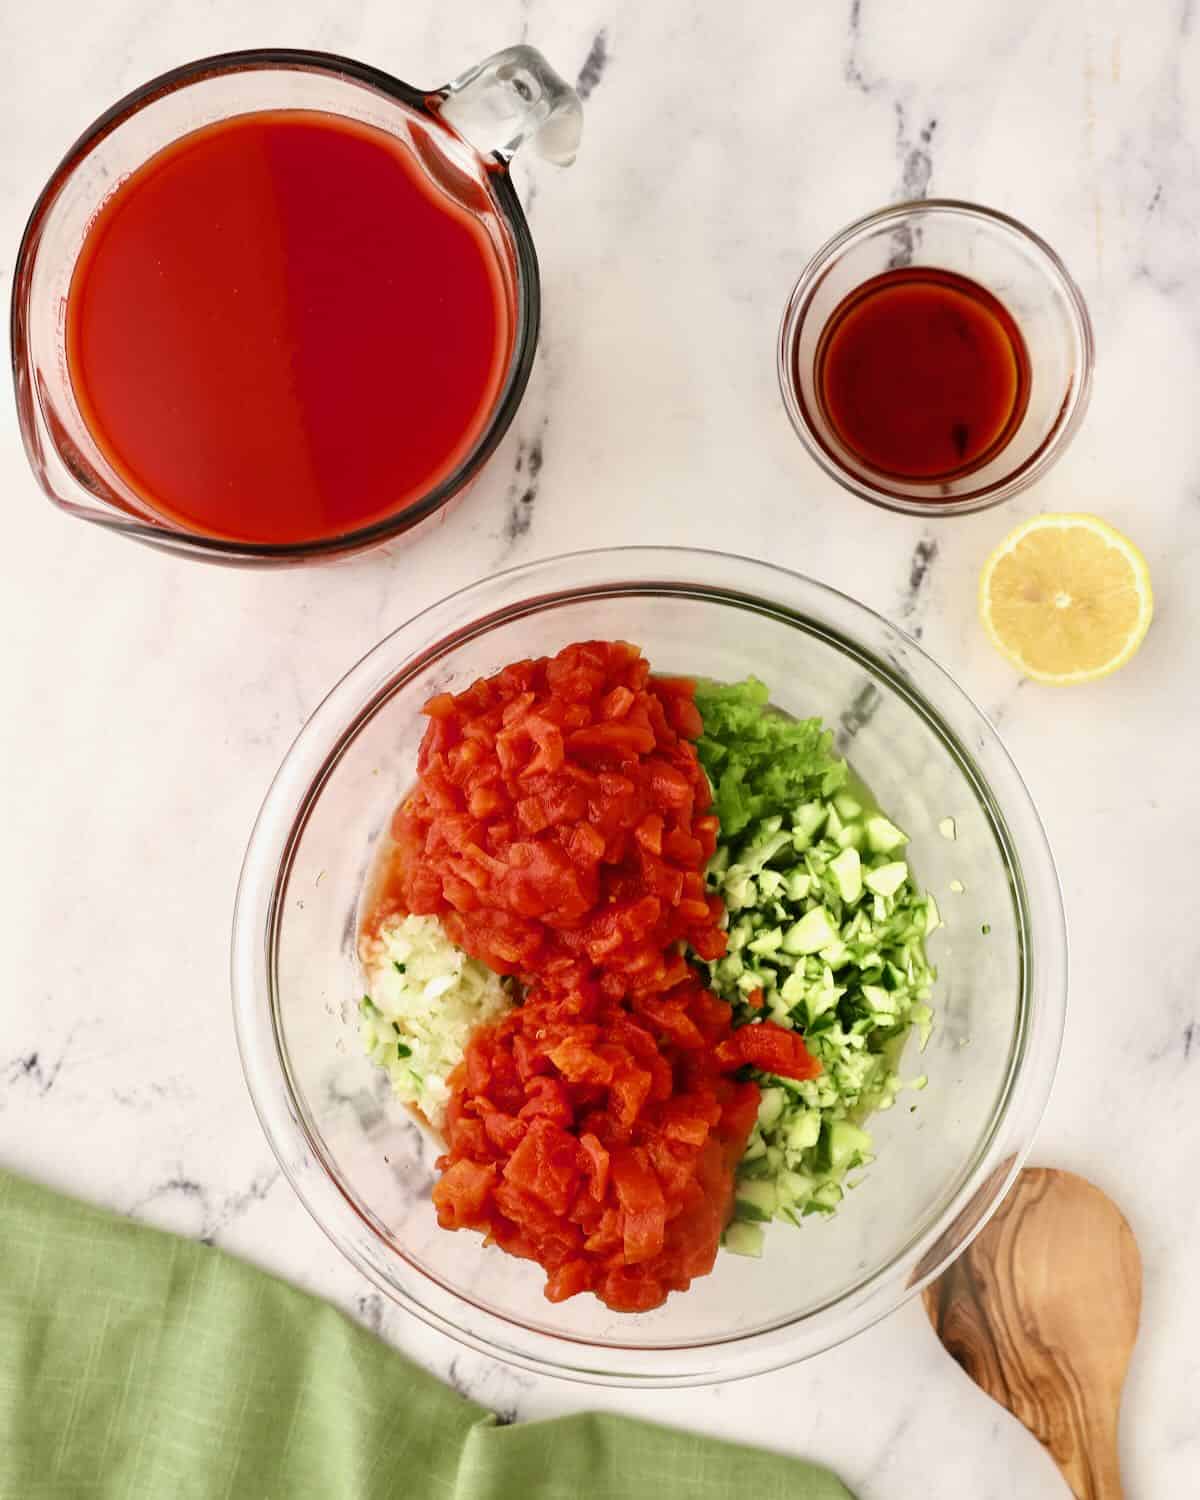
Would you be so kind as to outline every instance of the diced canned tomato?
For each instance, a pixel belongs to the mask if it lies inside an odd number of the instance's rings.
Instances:
[[[480,1229],[500,1247],[539,1261],[549,1274],[545,1295],[555,1301],[590,1290],[618,1311],[647,1310],[710,1270],[732,1206],[733,1175],[757,1116],[758,1085],[736,1082],[723,1072],[722,1049],[736,1039],[727,1006],[693,980],[630,1011],[623,1001],[606,1000],[595,986],[563,994],[537,990],[499,1022],[477,1030],[452,1081],[447,1150],[433,1198],[443,1227]]]
[[[621,642],[591,642],[565,648],[555,658],[517,663],[455,695],[440,695],[428,705],[430,722],[419,755],[419,783],[396,817],[399,899],[405,911],[442,917],[453,940],[500,972],[536,981],[553,968],[562,984],[586,978],[594,966],[623,975],[640,990],[666,989],[679,980],[667,957],[684,942],[708,957],[724,951],[721,912],[705,899],[701,876],[715,839],[710,789],[691,740],[701,729],[686,679],[654,679],[638,649]]]
[[[431,699],[419,760],[419,782],[394,819],[400,904],[410,912],[439,915],[451,939],[501,973],[517,975],[528,988],[523,1005],[473,1034],[451,1082],[442,1173],[432,1196],[443,1227],[482,1231],[490,1242],[547,1270],[546,1297],[556,1302],[588,1290],[621,1312],[649,1309],[711,1270],[733,1200],[734,1173],[758,1114],[759,1088],[729,1076],[747,1064],[788,1077],[811,1078],[819,1069],[796,1034],[765,1022],[733,1030],[729,1007],[701,985],[684,956],[685,945],[707,960],[725,953],[724,907],[705,890],[704,869],[718,837],[711,791],[692,744],[702,728],[690,680],[653,678],[638,648],[619,642],[590,642],[568,647],[552,659],[519,662],[459,693]]]

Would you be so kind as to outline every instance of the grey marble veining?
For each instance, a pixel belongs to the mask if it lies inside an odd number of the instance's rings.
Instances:
[[[328,1245],[280,1177],[244,1091],[228,1012],[227,933],[240,854],[263,792],[289,742],[328,687],[379,636],[443,594],[498,566],[612,541],[686,543],[763,555],[845,588],[918,636],[997,721],[1044,814],[1065,888],[1073,945],[1072,1009],[1060,1078],[1034,1158],[1085,1172],[1121,1201],[1138,1233],[1147,1269],[1144,1324],[1128,1387],[1122,1442],[1131,1494],[1184,1500],[1200,1462],[1200,1196],[1200,937],[1192,915],[1200,821],[1200,672],[1195,579],[1200,562],[1200,25],[1191,1],[1064,0],[766,3],[757,7],[457,0],[412,5],[48,0],[0,10],[0,293],[7,297],[20,227],[44,178],[80,128],[124,91],[189,56],[269,42],[341,50],[429,84],[524,36],[587,94],[584,147],[569,172],[520,161],[516,172],[543,263],[544,334],[526,401],[505,442],[466,501],[414,540],[335,567],[266,576],[192,567],[119,542],[52,512],[26,470],[10,403],[0,402],[0,462],[6,513],[0,637],[8,711],[0,720],[1,895],[10,974],[0,1006],[0,1162],[123,1211],[228,1248],[320,1292],[506,1418],[528,1419],[591,1404],[825,1458],[867,1499],[1057,1499],[1063,1488],[1047,1457],[944,1358],[916,1305],[820,1360],[767,1379],[678,1393],[593,1392],[528,1375],[458,1348],[386,1304]],[[886,200],[925,194],[976,198],[1018,215],[1051,240],[1085,289],[1097,327],[1094,403],[1074,447],[1043,484],[1003,510],[945,524],[879,514],[844,495],[806,459],[774,389],[774,331],[790,286],[809,252],[842,224]],[[1022,683],[986,642],[973,614],[978,566],[1011,524],[1041,508],[1096,510],[1131,532],[1150,557],[1159,617],[1135,665],[1097,686],[1055,692]]]

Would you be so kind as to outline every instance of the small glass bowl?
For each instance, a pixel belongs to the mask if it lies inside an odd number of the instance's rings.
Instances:
[[[942,1270],[995,1210],[1027,1153],[1053,1081],[1065,1016],[1066,951],[1060,890],[1043,830],[1023,783],[992,727],[953,681],[907,636],[847,597],[787,571],[743,558],[681,549],[632,548],[552,558],[484,580],[434,606],[386,638],[337,685],[302,730],[270,788],[247,848],[234,918],[232,982],[239,1048],[256,1110],[286,1175],[321,1227],[361,1271],[411,1313],[474,1348],[533,1370],[591,1383],[659,1386],[732,1379],[793,1362],[839,1343],[894,1310]],[[390,1093],[387,1076],[365,1056],[358,1035],[360,900],[379,840],[414,775],[425,701],[516,661],[592,638],[637,641],[658,672],[736,680],[755,672],[784,712],[822,715],[856,770],[911,837],[910,857],[919,880],[938,897],[947,925],[932,936],[936,1023],[924,1056],[910,1043],[901,1072],[929,1083],[871,1121],[878,1158],[832,1220],[770,1225],[761,1261],[722,1252],[713,1273],[647,1314],[615,1314],[589,1295],[550,1305],[540,1267],[484,1246],[478,1235],[439,1230],[430,1198],[439,1148]]]
[[[806,265],[785,307],[778,347],[778,376],[785,406],[796,432],[819,465],[849,491],[881,507],[921,515],[960,515],[994,506],[1035,483],[1061,455],[1080,424],[1088,405],[1094,361],[1093,333],[1082,293],[1055,252],[1023,224],[996,211],[954,200],[922,200],[886,208],[855,222],[826,243]],[[910,480],[879,474],[843,444],[823,412],[814,381],[815,361],[821,335],[831,315],[854,289],[882,272],[912,266],[928,266],[958,273],[979,283],[1005,306],[1020,328],[1029,356],[1031,382],[1028,404],[1015,433],[988,462],[957,477],[933,480]]]

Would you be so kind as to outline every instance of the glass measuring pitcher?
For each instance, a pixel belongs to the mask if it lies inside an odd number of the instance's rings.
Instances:
[[[400,534],[441,509],[470,483],[509,427],[529,378],[540,320],[536,253],[507,166],[526,140],[549,161],[572,161],[582,127],[580,99],[534,49],[519,45],[497,54],[441,88],[420,91],[358,61],[307,51],[258,50],[203,59],[156,78],[112,107],[73,146],[37,200],[20,248],[12,293],[12,347],[17,406],[28,459],[46,494],[66,511],[143,542],[203,559],[240,563],[291,563],[354,551]]]

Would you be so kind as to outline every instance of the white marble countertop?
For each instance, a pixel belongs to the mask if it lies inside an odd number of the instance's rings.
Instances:
[[[237,869],[258,801],[292,738],[327,687],[380,636],[430,601],[498,565],[616,541],[685,543],[759,554],[840,586],[914,631],[998,722],[1044,814],[1065,885],[1073,949],[1072,1010],[1059,1082],[1033,1158],[1085,1172],[1120,1201],[1139,1235],[1147,1276],[1143,1327],[1127,1390],[1122,1438],[1130,1495],[1169,1500],[1194,1494],[1200,1453],[1200,1194],[1200,939],[1195,921],[1200,655],[1193,573],[1200,569],[1200,87],[1200,26],[1190,0],[1012,0],[835,0],[741,6],[557,5],[531,0],[324,4],[313,1],[41,0],[0,10],[0,292],[7,296],[21,223],[45,177],[76,132],[127,88],[192,55],[270,43],[340,50],[428,84],[523,36],[589,87],[583,148],[573,169],[520,168],[544,272],[545,324],[538,364],[521,413],[482,481],[443,527],[344,565],[273,574],[209,569],[157,555],[55,513],[25,467],[10,401],[0,402],[0,466],[5,506],[0,646],[8,708],[0,724],[0,909],[12,968],[0,1005],[0,1162],[129,1214],[212,1240],[333,1299],[477,1398],[524,1419],[593,1404],[793,1450],[834,1464],[865,1500],[1058,1497],[1065,1493],[1047,1455],[945,1358],[915,1304],[846,1347],[782,1374],[716,1388],[633,1395],[541,1380],[465,1352],[383,1303],[325,1240],[281,1178],[251,1109],[235,1054],[227,984],[227,936]],[[776,392],[772,342],[788,288],[811,249],[846,221],[890,199],[927,193],[978,199],[1019,215],[1058,247],[1088,296],[1099,342],[1095,399],[1075,446],[1043,484],[1002,511],[936,525],[870,511],[821,475],[792,436]],[[1136,664],[1100,685],[1055,691],[1022,684],[984,640],[973,611],[983,556],[1016,520],[1039,509],[1094,509],[1132,533],[1150,557],[1159,617]],[[544,462],[528,492],[515,480],[516,455],[537,443]]]

